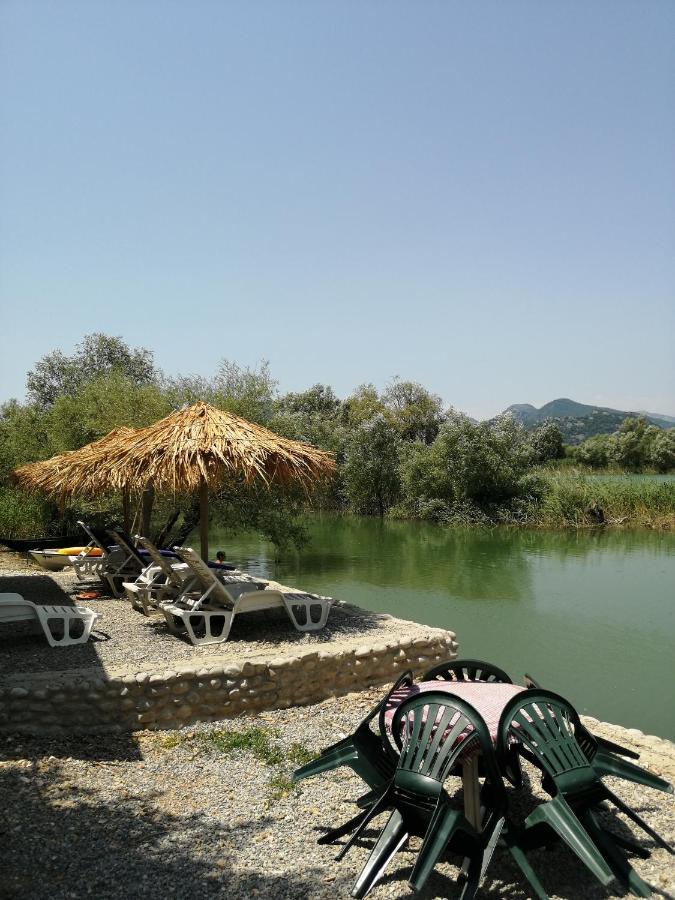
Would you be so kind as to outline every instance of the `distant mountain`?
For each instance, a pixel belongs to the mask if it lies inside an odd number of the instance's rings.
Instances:
[[[675,418],[665,415],[631,411],[623,411],[580,403],[567,398],[559,398],[544,405],[538,409],[530,404],[515,404],[508,407],[504,412],[509,413],[527,429],[532,429],[546,421],[553,421],[559,426],[567,443],[578,443],[595,434],[611,433],[616,431],[626,417],[642,415],[660,428],[672,428],[675,424]]]

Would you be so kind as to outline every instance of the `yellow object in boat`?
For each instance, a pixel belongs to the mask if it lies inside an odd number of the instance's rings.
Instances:
[[[79,547],[60,548],[55,552],[59,555],[72,556],[77,556],[88,548],[81,546]],[[90,548],[86,555],[89,557],[98,557],[102,556],[102,551],[98,548]]]

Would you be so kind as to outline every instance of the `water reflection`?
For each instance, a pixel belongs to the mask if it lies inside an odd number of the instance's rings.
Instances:
[[[421,523],[393,522],[346,517],[315,516],[308,521],[313,543],[304,551],[275,562],[272,547],[252,535],[212,532],[212,547],[227,549],[229,558],[249,571],[395,615],[456,631],[463,655],[489,659],[518,675],[529,668],[548,686],[567,694],[586,713],[675,738],[675,707],[665,710],[658,700],[672,681],[672,643],[675,632],[675,535],[667,532],[601,530],[574,532],[497,529],[449,529]]]

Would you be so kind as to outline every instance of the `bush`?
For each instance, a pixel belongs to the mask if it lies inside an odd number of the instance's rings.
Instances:
[[[523,479],[531,465],[532,453],[523,429],[510,417],[501,417],[493,422],[474,423],[468,417],[452,412],[442,426],[434,443],[429,446],[420,443],[412,446],[404,456],[401,471],[404,500],[410,503],[433,500],[441,500],[452,505],[469,503],[481,508],[507,503],[527,491]]]

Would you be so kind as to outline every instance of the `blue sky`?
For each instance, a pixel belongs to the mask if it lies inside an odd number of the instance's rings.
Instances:
[[[85,332],[105,331],[154,350],[159,365],[171,372],[210,374],[223,356],[248,366],[267,358],[282,390],[298,390],[323,381],[344,395],[364,381],[383,387],[394,374],[419,381],[459,408],[482,418],[516,401],[541,404],[560,395],[609,406],[675,413],[675,5],[671,2],[383,2],[226,2],[6,0],[0,5],[0,252],[0,400],[23,395],[26,372],[37,358],[57,347],[69,352]]]

